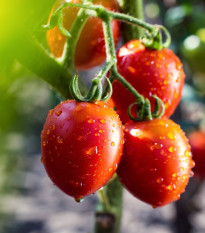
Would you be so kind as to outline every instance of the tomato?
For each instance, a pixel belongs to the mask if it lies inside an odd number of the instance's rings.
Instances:
[[[102,23],[101,19],[94,17],[90,17],[87,21],[83,28],[76,47],[75,55],[74,60],[75,58],[75,67],[78,69],[87,69],[99,65],[104,61],[106,57],[104,35],[103,30]],[[57,27],[56,27],[51,30],[47,32],[47,40],[51,51],[56,57],[60,57],[62,54],[65,42],[67,38],[61,34]],[[64,9],[64,17],[63,22],[66,29],[69,30],[73,23],[80,8],[68,7]],[[118,0],[96,0],[92,3],[102,5],[110,10],[117,11],[119,7],[117,1]],[[116,20],[112,22],[112,30],[114,39],[116,45],[119,37],[119,24]],[[82,2],[79,0],[68,0],[65,2],[80,3]],[[65,1],[58,1],[58,5]]]
[[[117,168],[121,157],[123,145],[123,133],[121,121],[115,111],[107,106],[104,102],[100,101],[95,103],[77,102],[74,100],[68,100],[61,103],[52,110],[49,113],[43,128],[41,136],[42,140],[41,146],[42,154],[42,161],[49,176],[55,185],[67,194],[77,199],[93,193],[106,184],[106,182],[110,179]]]
[[[165,118],[161,119],[157,119],[149,121],[138,122],[136,123],[130,122],[125,125],[125,141],[122,159],[117,172],[121,182],[134,196],[147,203],[152,205],[153,207],[157,207],[165,205],[179,198],[181,193],[183,192],[188,182],[191,173],[191,169],[194,164],[190,150],[190,146],[184,133],[177,124],[170,120]]]
[[[197,177],[201,178],[205,178],[205,133],[201,131],[195,131],[197,132],[192,132],[189,136],[189,140],[191,147],[191,148],[193,155],[194,160],[196,164],[194,168],[194,172]]]
[[[154,50],[149,49],[144,47],[144,45],[138,40],[132,40],[119,49],[117,53],[117,58],[118,62],[117,64],[119,73],[129,82],[130,82],[137,91],[142,95],[149,98],[152,106],[152,111],[154,106],[154,99],[150,96],[156,95],[161,98],[165,105],[165,112],[164,116],[169,117],[173,113],[179,102],[181,97],[185,76],[182,66],[182,64],[179,59],[170,49]],[[129,119],[127,112],[128,106],[136,101],[132,94],[123,86],[117,81],[114,81],[113,86],[113,93],[112,98],[115,103],[116,108],[119,115],[123,123],[126,123]]]
[[[183,54],[191,68],[194,72],[203,73],[204,75],[205,71],[204,62],[203,62],[205,58],[205,28],[202,28],[198,30],[195,35],[189,35],[184,41],[182,45],[181,50]]]

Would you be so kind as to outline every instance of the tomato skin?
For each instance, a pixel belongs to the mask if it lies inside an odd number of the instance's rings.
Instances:
[[[191,147],[192,152],[194,161],[195,161],[195,166],[193,170],[196,177],[203,179],[205,178],[205,133],[201,131],[195,131],[197,132],[192,132],[189,136],[189,140]]]
[[[184,191],[189,179],[191,170],[194,164],[190,150],[190,146],[184,133],[179,126],[169,119],[164,118],[149,121],[145,121],[136,123],[130,122],[125,125],[125,141],[122,159],[117,171],[121,182],[134,196],[147,203],[155,207],[163,206],[179,198],[180,194]]]
[[[105,45],[102,23],[101,19],[94,17],[90,17],[87,21],[82,30],[78,41],[76,46],[75,57],[74,57],[76,69],[81,70],[88,69],[101,64],[106,58]],[[66,39],[66,37],[61,34],[57,27],[56,27],[51,30],[47,32],[47,40],[51,51],[56,57],[60,57],[62,55],[64,46]],[[64,26],[68,31],[71,27],[74,21],[79,10],[79,8],[72,7],[68,7],[64,9]],[[96,0],[92,3],[102,5],[110,10],[117,11],[119,8],[118,4],[116,0]],[[116,20],[112,20],[112,28],[115,44],[117,44],[119,37],[119,30],[120,32],[119,24]],[[82,2],[79,0],[66,0],[64,1],[58,1],[57,4],[65,2],[78,3]]]
[[[152,111],[154,108],[154,99],[149,97],[156,95],[161,98],[165,105],[165,112],[164,116],[168,117],[171,116],[180,101],[182,89],[184,84],[185,75],[182,66],[182,64],[179,59],[170,49],[156,50],[152,50],[144,47],[144,45],[138,40],[132,40],[119,49],[117,53],[117,58],[118,62],[117,64],[119,73],[129,82],[130,82],[137,91],[142,95],[149,98],[152,106]],[[123,123],[129,122],[127,111],[128,106],[136,101],[132,94],[124,87],[117,81],[114,81],[113,86],[113,93],[112,98],[115,103],[116,108],[119,115]]]
[[[59,104],[52,110],[49,113],[43,128],[41,136],[42,140],[41,146],[42,156],[42,161],[49,176],[55,185],[67,194],[77,199],[86,196],[95,192],[104,185],[110,179],[117,168],[121,157],[123,145],[123,134],[122,125],[118,115],[102,101],[94,103],[78,102],[74,100],[69,100]]]

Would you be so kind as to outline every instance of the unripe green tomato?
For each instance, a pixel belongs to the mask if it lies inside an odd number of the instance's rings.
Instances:
[[[195,35],[191,35],[186,38],[183,43],[182,50],[182,52],[187,61],[191,68],[194,72],[203,73],[205,74],[205,28],[202,28],[198,30]]]

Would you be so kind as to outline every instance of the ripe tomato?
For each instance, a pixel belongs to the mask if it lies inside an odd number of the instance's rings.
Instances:
[[[83,28],[76,47],[75,56],[75,67],[78,69],[87,69],[99,65],[104,61],[106,57],[104,35],[103,30],[102,23],[101,19],[94,17],[90,17],[87,21]],[[64,46],[66,39],[66,37],[61,34],[57,27],[56,27],[51,30],[47,32],[47,40],[51,51],[56,57],[60,57],[62,54]],[[79,10],[79,8],[72,7],[68,7],[64,9],[64,17],[63,22],[66,29],[69,30],[71,27]],[[92,3],[102,5],[110,10],[117,11],[119,7],[117,1],[118,0],[94,0]],[[116,45],[119,37],[119,24],[115,19],[112,23],[112,29],[115,43]],[[82,1],[78,0],[62,0],[57,2],[57,6],[64,2],[79,3]]]
[[[182,64],[179,59],[170,49],[156,50],[152,50],[144,47],[144,45],[138,40],[133,40],[124,45],[117,53],[118,67],[119,72],[127,81],[131,83],[136,90],[142,95],[146,97],[150,98],[153,110],[154,104],[154,99],[149,97],[156,95],[161,98],[165,105],[165,112],[164,116],[169,117],[174,111],[178,104],[181,97],[182,88],[184,83],[185,75],[182,66]],[[129,119],[127,112],[128,106],[136,101],[132,94],[116,80],[113,84],[113,93],[112,98],[115,103],[116,108],[119,115],[123,123],[126,123]]]
[[[157,207],[165,205],[179,198],[187,184],[190,176],[191,169],[194,164],[187,139],[184,133],[177,124],[170,120],[165,118],[159,119],[134,123],[130,122],[125,125],[125,141],[122,159],[117,172],[122,183],[134,196],[147,203],[152,205],[153,207]]]
[[[102,101],[94,103],[81,102],[77,102],[74,100],[69,100],[61,103],[52,110],[50,110],[41,135],[42,141],[41,147],[42,153],[42,161],[49,176],[55,185],[56,185],[63,191],[74,198],[78,199],[95,192],[104,185],[110,179],[117,168],[120,160],[123,146],[123,132],[121,123],[118,115]]]
[[[197,131],[192,133],[189,135],[189,140],[191,147],[191,148],[193,155],[194,160],[196,164],[195,163],[194,172],[199,178],[205,178],[205,133],[201,131]]]

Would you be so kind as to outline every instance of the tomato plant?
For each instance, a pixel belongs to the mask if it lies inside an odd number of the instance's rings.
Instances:
[[[179,126],[169,119],[164,118],[162,119],[157,119],[149,121],[138,122],[136,123],[130,122],[125,125],[125,141],[123,154],[121,162],[117,171],[120,180],[125,187],[136,197],[143,201],[156,207],[165,205],[175,200],[179,199],[180,194],[183,192],[188,182],[193,164],[192,156],[190,151],[190,147],[184,133]]]
[[[69,195],[77,199],[86,196],[95,192],[104,185],[110,179],[117,168],[121,155],[123,144],[123,132],[120,120],[118,115],[102,101],[94,103],[81,102],[77,102],[74,100],[68,100],[61,103],[52,110],[50,110],[41,135],[42,139],[42,143],[41,147],[42,151],[42,161],[49,176],[56,186]]]
[[[201,131],[195,131],[197,132],[192,132],[189,136],[189,140],[191,147],[192,152],[194,161],[195,161],[194,174],[200,178],[204,178],[205,176],[205,133]]]
[[[182,64],[179,59],[170,49],[154,50],[149,49],[144,47],[144,45],[138,40],[132,40],[119,49],[117,53],[117,58],[118,62],[117,64],[119,73],[142,95],[150,99],[152,106],[152,110],[154,107],[154,99],[150,97],[155,94],[164,102],[165,108],[165,112],[164,116],[169,117],[174,111],[178,104],[181,97],[182,88],[184,83],[185,75],[182,66]],[[127,109],[129,105],[136,101],[129,91],[124,88],[118,81],[114,81],[113,86],[113,93],[112,98],[115,103],[116,108],[119,115],[123,123],[126,123],[129,119],[127,112]]]
[[[101,19],[93,17],[90,17],[87,21],[82,30],[79,38],[77,44],[74,57],[75,63],[75,67],[78,69],[87,69],[101,64],[106,58],[104,37],[102,23]],[[57,27],[56,27],[51,30],[47,32],[47,40],[51,51],[56,57],[60,57],[62,55],[64,46],[66,39],[66,37],[61,34]],[[78,8],[72,7],[68,7],[64,9],[64,15],[63,22],[66,29],[69,30],[73,23],[79,10]],[[102,5],[108,9],[113,11],[117,11],[119,7],[116,0],[96,0],[92,3]],[[119,37],[119,24],[116,20],[112,20],[112,29],[115,43],[116,45]],[[56,5],[57,6],[63,2],[81,3],[81,0],[70,0],[68,1],[58,1]]]

